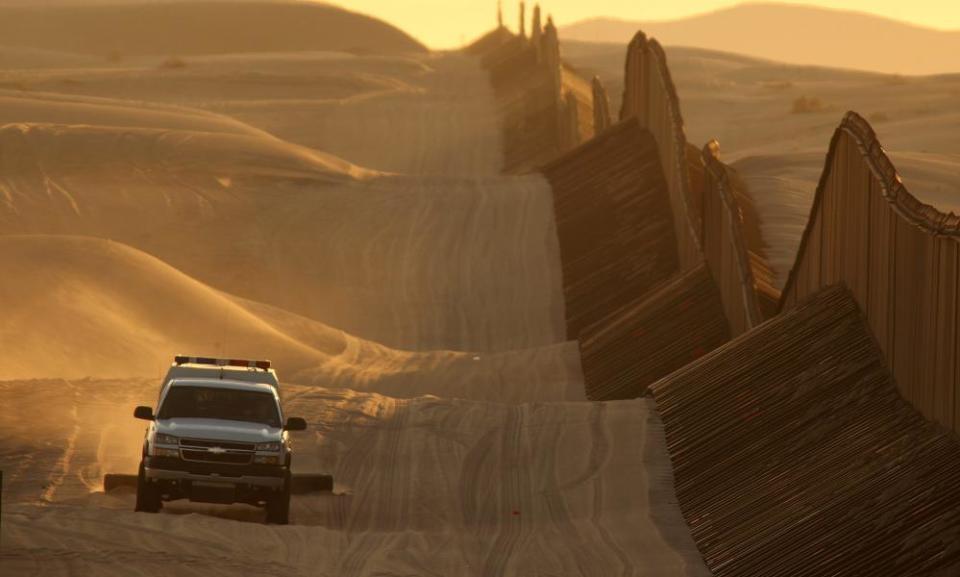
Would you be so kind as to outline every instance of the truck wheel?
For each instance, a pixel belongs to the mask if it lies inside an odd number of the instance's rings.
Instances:
[[[269,524],[285,525],[289,523],[289,514],[291,494],[292,477],[289,471],[285,474],[283,488],[268,498],[266,508],[266,522]]]
[[[161,498],[158,487],[148,481],[145,476],[144,464],[141,462],[138,473],[135,511],[140,512],[157,513],[160,509],[162,505]]]

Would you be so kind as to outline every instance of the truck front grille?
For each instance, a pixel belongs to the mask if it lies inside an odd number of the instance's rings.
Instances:
[[[182,458],[187,461],[243,465],[251,463],[252,453],[248,452],[237,452],[215,453],[204,450],[198,450],[182,449]]]
[[[243,451],[254,451],[255,445],[251,443],[242,443],[212,440],[192,439],[181,439],[180,442],[181,447],[195,447],[210,448],[217,447],[225,449]]]

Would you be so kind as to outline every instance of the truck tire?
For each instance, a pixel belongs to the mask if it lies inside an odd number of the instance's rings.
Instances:
[[[162,506],[161,497],[158,487],[148,481],[145,476],[144,464],[141,461],[138,472],[135,511],[140,512],[157,513]]]
[[[285,475],[283,488],[277,491],[267,499],[266,510],[266,522],[270,524],[285,525],[289,523],[289,516],[292,481],[292,477],[288,469]]]

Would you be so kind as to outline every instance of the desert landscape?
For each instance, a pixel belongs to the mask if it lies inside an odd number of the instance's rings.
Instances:
[[[135,54],[118,63],[44,49],[42,61],[4,71],[2,301],[17,313],[4,316],[0,339],[10,355],[2,371],[3,574],[97,574],[168,574],[170,563],[182,563],[184,574],[487,575],[571,572],[588,563],[594,571],[694,575],[703,568],[675,505],[652,497],[671,492],[669,462],[649,399],[608,407],[585,402],[576,344],[565,340],[558,251],[548,184],[536,175],[503,175],[497,104],[478,58],[390,44],[397,31],[381,24],[363,55],[342,52],[347,46],[184,57],[183,68],[168,68],[166,58]],[[295,497],[292,527],[263,527],[256,509],[189,506],[150,518],[134,512],[131,492],[102,493],[103,474],[136,471],[142,426],[130,417],[133,405],[154,403],[161,374],[177,352],[202,350],[212,354],[270,358],[280,373],[289,413],[306,417],[312,430],[296,438],[300,470],[331,472],[337,483],[335,495]]]
[[[660,47],[650,35],[616,37],[581,26],[559,29],[538,6],[458,50],[433,50],[389,23],[328,5],[267,1],[140,3],[9,3],[0,7],[0,375],[0,575],[27,575],[570,575],[947,575],[960,568],[956,550],[960,461],[957,343],[955,216],[960,207],[960,74],[914,75],[757,58],[739,45]],[[128,486],[105,492],[104,475],[137,473],[145,424],[132,418],[134,406],[156,404],[161,379],[176,354],[272,360],[286,413],[305,418],[309,430],[293,434],[296,473],[332,474],[334,491],[293,496],[290,525],[266,524],[254,507],[169,502],[158,515],[134,512],[135,493]],[[831,226],[859,222],[841,198],[888,198],[894,211],[830,237]],[[898,336],[915,294],[932,294],[915,324]],[[880,259],[880,252],[923,263],[911,274]],[[862,248],[870,267],[853,255],[818,264],[847,245]],[[873,246],[892,237],[885,225],[915,244]],[[888,206],[864,199],[867,213]]]

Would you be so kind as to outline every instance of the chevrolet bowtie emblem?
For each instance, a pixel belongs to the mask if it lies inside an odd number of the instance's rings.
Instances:
[[[226,450],[220,447],[212,447],[207,450],[210,452],[216,454],[221,454],[226,453]]]

